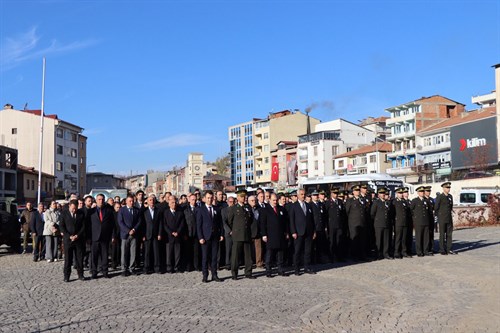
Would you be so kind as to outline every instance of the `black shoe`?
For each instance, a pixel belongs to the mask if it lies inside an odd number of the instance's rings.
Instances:
[[[299,270],[295,270],[294,275],[299,276],[300,276],[300,271]]]
[[[212,276],[212,281],[218,282],[222,282],[224,281],[217,276],[213,277]]]
[[[266,273],[266,277],[269,278],[273,278],[274,276],[269,272],[270,273]]]
[[[456,255],[459,253],[451,250],[449,252],[450,255]]]
[[[311,269],[306,269],[305,272],[307,274],[312,274],[313,275],[317,273]]]
[[[104,276],[103,277],[107,279],[110,279],[112,277],[106,273],[102,275]]]
[[[390,260],[394,260],[395,259],[389,256],[385,256],[384,259]]]
[[[65,277],[64,280],[64,282],[69,282],[69,277]]]
[[[208,279],[205,277],[203,278],[202,279],[203,284],[204,283],[208,283]]]
[[[400,255],[398,255],[393,258],[397,259],[401,259],[404,258]]]
[[[431,252],[429,252],[424,255],[428,256],[432,256],[435,255]]]
[[[231,279],[234,280],[238,280],[237,276],[232,276]]]
[[[425,254],[419,254],[416,256],[421,257],[425,256],[423,255]]]
[[[123,272],[122,273],[121,275],[125,277],[127,277],[131,275],[131,274],[128,270]]]
[[[252,275],[246,275],[245,278],[250,279],[256,279],[256,277]]]
[[[33,261],[36,262],[39,260],[37,258],[33,258]]]
[[[78,279],[81,281],[85,281],[85,277],[82,275],[83,276],[79,276]]]
[[[97,273],[93,273],[91,276],[91,279],[97,279],[98,278]]]
[[[283,272],[278,272],[278,276],[286,277],[289,275],[287,273]]]
[[[445,252],[440,252],[441,255],[446,255],[449,253]]]

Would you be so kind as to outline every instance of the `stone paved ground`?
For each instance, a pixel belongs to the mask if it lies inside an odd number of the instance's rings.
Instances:
[[[461,253],[456,256],[438,256],[390,261],[386,260],[367,263],[316,267],[320,272],[316,275],[267,278],[262,276],[255,280],[226,280],[222,283],[201,284],[201,273],[189,273],[169,275],[146,275],[82,281],[62,282],[62,263],[32,263],[30,255],[0,255],[0,332],[96,332],[100,331],[125,332],[375,332],[500,332],[500,228],[491,227],[455,231],[455,246]],[[220,277],[228,277],[228,272],[222,271]]]

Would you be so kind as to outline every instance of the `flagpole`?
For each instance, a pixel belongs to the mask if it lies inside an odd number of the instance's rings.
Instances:
[[[45,78],[46,60],[44,56],[43,60],[42,81],[42,94],[41,103],[40,126],[40,133],[39,156],[39,164],[38,168],[39,172],[38,177],[38,190],[37,203],[41,203],[41,194],[42,172],[42,159],[43,137],[44,115],[44,106],[45,84]]]

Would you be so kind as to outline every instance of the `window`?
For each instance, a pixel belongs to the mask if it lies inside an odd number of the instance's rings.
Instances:
[[[338,160],[338,166],[339,168],[343,168],[344,166],[344,160],[340,160],[339,162]]]
[[[63,169],[63,163],[59,161],[56,161],[56,170],[58,171],[62,171]]]
[[[61,145],[57,145],[56,148],[57,154],[62,155],[63,153],[63,147]]]
[[[370,155],[370,160],[369,158],[370,163],[376,163],[376,155]]]
[[[263,139],[268,139],[269,135],[269,133],[265,132],[267,133],[263,133]]]
[[[486,203],[488,202],[488,199],[491,194],[489,193],[482,193],[480,194],[481,198],[481,202]]]
[[[265,152],[269,151],[269,145],[264,145],[263,150]]]
[[[77,141],[77,137],[76,133],[68,131],[66,133],[66,140],[69,140],[75,142]]]
[[[318,148],[319,147],[315,146],[313,148],[313,156],[318,156]]]
[[[338,155],[338,152],[339,146],[337,145],[333,146],[332,147],[332,155],[334,156]]]
[[[56,131],[56,135],[58,138],[62,138],[64,137],[64,133],[63,129],[59,129],[59,127]]]
[[[62,189],[63,187],[63,181],[57,181],[57,188],[58,188]]]
[[[31,180],[31,189],[34,190],[35,188],[35,184],[34,180]]]
[[[319,166],[319,164],[317,160],[315,160],[314,163],[314,170],[318,170]]]
[[[26,184],[27,182],[27,186],[26,189],[29,190],[30,188],[30,182],[27,178]]]
[[[351,152],[353,148],[351,147],[347,147],[347,152]]]
[[[70,156],[76,158],[77,156],[77,150],[72,148],[70,151]]]
[[[49,191],[51,194],[52,190],[52,182],[49,182]]]
[[[13,135],[17,134],[17,128],[12,128],[11,132]]]
[[[476,197],[475,193],[461,193],[460,196],[460,203],[475,203],[476,199]]]

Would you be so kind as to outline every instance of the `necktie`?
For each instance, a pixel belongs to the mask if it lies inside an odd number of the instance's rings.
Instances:
[[[304,202],[301,202],[301,206],[304,213],[305,215],[306,213],[306,207]]]
[[[273,206],[275,214],[277,214],[277,210],[276,205],[274,208]]]
[[[207,207],[209,208],[210,217],[213,217],[212,207],[211,206]]]
[[[99,216],[101,223],[103,219],[102,210],[102,209],[99,209]]]

